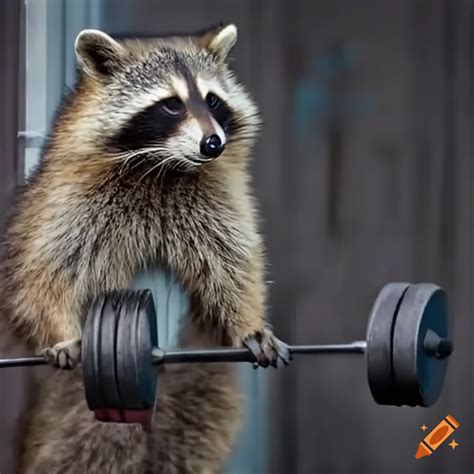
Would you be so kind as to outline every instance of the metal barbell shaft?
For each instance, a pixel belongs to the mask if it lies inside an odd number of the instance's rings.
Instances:
[[[189,349],[164,351],[156,347],[152,352],[152,365],[184,363],[192,363],[231,362],[256,362],[254,355],[250,350],[245,348],[239,349],[226,348],[220,349],[201,349],[195,350]],[[366,341],[353,341],[355,342],[344,344],[318,345],[311,345],[289,346],[289,350],[291,354],[356,354],[365,354],[367,346]],[[34,357],[29,357],[6,359],[0,359],[0,368],[26,366],[46,365],[47,361],[42,357],[36,356]]]
[[[243,362],[257,362],[251,350],[245,348],[239,349],[224,348],[220,349],[178,350],[170,350],[166,351],[156,348],[152,352],[152,364],[156,365],[182,363]],[[366,341],[353,341],[355,342],[345,344],[313,345],[289,346],[289,350],[292,355],[303,354],[365,354],[367,346]]]
[[[12,358],[10,359],[0,359],[0,368],[14,367],[27,366],[45,365],[49,363],[43,357],[37,356],[33,357]]]

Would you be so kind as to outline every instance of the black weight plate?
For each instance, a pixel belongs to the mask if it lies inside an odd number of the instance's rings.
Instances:
[[[401,404],[412,406],[430,406],[437,400],[441,392],[447,366],[447,358],[441,359],[425,350],[424,345],[428,330],[434,331],[441,339],[448,339],[447,297],[444,291],[439,287],[430,283],[412,285],[406,292],[400,307],[394,330],[393,341],[393,366]]]
[[[392,344],[393,328],[397,317],[397,313],[405,292],[410,285],[409,283],[390,283],[383,287],[376,299],[370,314],[366,337],[367,343],[367,369],[369,386],[374,399],[378,404],[387,405],[397,404],[397,393],[395,387],[395,383],[392,364]]]
[[[138,375],[138,382],[141,389],[142,402],[144,408],[151,409],[154,405],[156,394],[156,390],[158,371],[156,367],[152,365],[152,349],[157,346],[157,318],[152,296],[149,290],[141,291],[141,299],[134,332],[137,359]]]
[[[103,310],[105,303],[105,297],[101,297],[96,299],[90,307],[88,313],[85,323],[82,336],[81,360],[83,374],[86,400],[89,407],[92,410],[103,408],[106,406],[102,391],[101,380],[99,375],[100,369],[100,347],[101,329]]]
[[[140,315],[143,310],[144,300],[147,296],[147,292],[143,291],[127,291],[122,293],[123,300],[121,305],[119,322],[117,330],[117,374],[119,382],[119,389],[123,406],[125,410],[136,410],[149,408],[147,402],[148,388],[141,379],[141,375],[144,367],[151,366],[150,358],[151,356],[151,344],[146,342],[144,347],[140,347],[136,332],[138,327],[143,324],[147,324],[147,322],[140,319]]]
[[[116,290],[105,295],[105,303],[102,316],[99,353],[100,355],[99,364],[99,374],[105,406],[102,408],[115,409],[121,409],[122,405],[119,393],[116,365],[116,332],[118,315],[121,302],[121,294]]]
[[[146,292],[146,296],[144,299],[144,309],[146,313],[149,324],[150,332],[150,341],[153,348],[158,348],[159,341],[158,328],[158,317],[156,312],[156,308],[154,302],[153,296],[151,291],[147,290]]]
[[[119,385],[120,396],[124,409],[137,409],[141,408],[141,400],[138,394],[139,390],[137,386],[137,373],[135,347],[134,348],[131,331],[137,317],[138,303],[134,292],[127,292],[122,294],[123,301],[120,308],[120,314],[118,322],[116,340],[116,351],[117,377]]]

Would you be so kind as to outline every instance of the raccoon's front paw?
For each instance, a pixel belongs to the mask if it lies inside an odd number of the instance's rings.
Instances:
[[[282,367],[288,365],[292,358],[287,344],[276,338],[272,331],[266,327],[265,329],[250,336],[244,340],[243,345],[249,349],[252,352],[256,359],[255,368],[259,366],[263,367],[267,367],[270,365],[276,368]]]
[[[70,370],[76,367],[80,361],[81,357],[81,340],[68,340],[55,345],[51,348],[47,348],[41,351],[41,355],[47,360],[49,364],[62,369],[66,369]]]

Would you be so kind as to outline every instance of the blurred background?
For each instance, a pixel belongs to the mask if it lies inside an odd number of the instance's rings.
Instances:
[[[52,116],[65,87],[74,85],[74,38],[83,27],[101,28],[111,34],[152,36],[169,32],[192,32],[226,19],[237,23],[240,41],[232,54],[236,71],[260,105],[265,123],[253,165],[254,182],[263,217],[262,229],[268,246],[271,320],[279,337],[292,343],[332,343],[364,338],[369,311],[379,289],[388,281],[434,281],[447,289],[455,347],[441,399],[431,408],[401,408],[376,406],[367,386],[364,357],[322,356],[300,358],[284,371],[242,375],[248,401],[248,420],[227,472],[234,474],[359,474],[471,474],[474,470],[472,274],[473,262],[472,188],[473,170],[474,1],[468,0],[6,0],[0,1],[0,59],[0,222],[4,220],[14,190],[35,163]],[[0,471],[9,474],[12,462],[10,429],[24,395],[21,385],[25,372],[9,368],[0,374]],[[416,462],[414,454],[423,434],[419,427],[425,424],[431,429],[449,413],[461,423],[455,437],[460,446],[455,450],[444,444],[434,455]]]

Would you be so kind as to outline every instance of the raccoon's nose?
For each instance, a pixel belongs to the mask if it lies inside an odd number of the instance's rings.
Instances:
[[[201,142],[200,149],[201,154],[209,158],[215,158],[219,156],[223,151],[225,146],[222,142],[219,136],[215,134],[209,136],[204,138]]]

